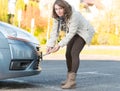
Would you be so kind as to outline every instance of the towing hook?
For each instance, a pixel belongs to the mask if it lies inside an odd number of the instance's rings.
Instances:
[[[43,54],[44,53],[40,52],[38,57],[39,57],[40,60],[43,61]]]
[[[43,54],[43,52],[39,52],[39,57],[38,55],[39,60],[43,61],[43,57],[47,55],[49,55],[49,53]]]

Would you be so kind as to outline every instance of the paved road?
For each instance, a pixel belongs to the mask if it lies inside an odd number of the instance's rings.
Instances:
[[[62,90],[60,87],[60,82],[65,79],[66,73],[65,61],[63,60],[44,60],[41,65],[43,69],[41,73],[38,75],[30,77],[19,78],[6,80],[2,81],[0,81],[0,91],[120,91],[120,63],[119,61],[107,60],[102,61],[100,60],[82,60],[80,66],[77,77],[77,87],[76,89],[68,90]]]

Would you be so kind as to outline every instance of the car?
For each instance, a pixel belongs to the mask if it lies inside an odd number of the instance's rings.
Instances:
[[[26,31],[18,27],[16,27],[7,23],[0,21],[0,80],[11,78],[19,77],[30,76],[39,74],[42,70],[41,66],[40,68],[41,59],[40,46],[39,42],[33,35]]]

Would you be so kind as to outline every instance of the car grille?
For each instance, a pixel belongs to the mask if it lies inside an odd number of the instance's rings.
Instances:
[[[15,60],[11,60],[10,66],[9,69],[12,70],[20,70],[33,69],[34,70],[39,68],[39,60],[26,59],[22,60],[24,59],[13,59]]]

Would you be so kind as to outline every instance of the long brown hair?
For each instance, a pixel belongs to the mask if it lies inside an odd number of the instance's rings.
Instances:
[[[52,16],[53,18],[57,19],[59,16],[56,14],[55,9],[55,4],[56,4],[64,9],[65,13],[64,14],[65,21],[67,22],[70,18],[72,14],[72,8],[70,4],[64,0],[56,0],[53,5]]]

